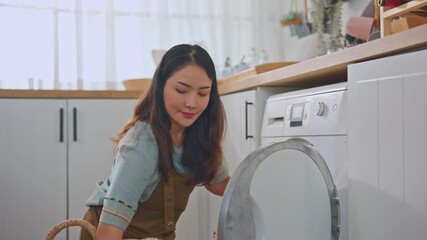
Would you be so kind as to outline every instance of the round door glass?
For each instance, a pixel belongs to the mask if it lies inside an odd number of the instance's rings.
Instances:
[[[284,142],[276,143],[256,150],[246,157],[236,170],[227,187],[222,201],[218,226],[218,240],[238,239],[259,240],[290,239],[307,240],[311,239],[322,240],[339,240],[340,226],[340,209],[337,191],[327,164],[317,151],[313,149],[311,144],[304,140],[298,139],[290,139]]]
[[[331,210],[330,199],[325,181],[321,171],[314,161],[306,153],[293,149],[284,149],[275,152],[267,156],[258,166],[255,171],[250,184],[250,190],[249,195],[251,199],[251,205],[255,227],[256,239],[289,239],[310,240],[315,239],[324,240],[331,239]]]

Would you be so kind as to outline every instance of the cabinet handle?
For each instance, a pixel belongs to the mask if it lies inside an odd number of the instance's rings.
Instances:
[[[73,109],[73,141],[75,141],[76,143],[77,139],[77,110],[75,106]]]
[[[253,105],[253,103],[246,101],[245,102],[245,138],[246,140],[250,138],[253,138],[253,135],[248,135],[248,108],[249,105]]]
[[[64,142],[64,109],[62,108],[60,108],[60,125],[59,140],[60,142]]]

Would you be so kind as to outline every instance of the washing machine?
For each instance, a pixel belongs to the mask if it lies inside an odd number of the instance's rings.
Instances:
[[[339,240],[348,240],[348,172],[347,149],[347,82],[279,94],[269,97],[266,102],[261,133],[261,147],[249,154],[236,169],[226,189],[221,206],[218,227],[218,239],[223,240]]]

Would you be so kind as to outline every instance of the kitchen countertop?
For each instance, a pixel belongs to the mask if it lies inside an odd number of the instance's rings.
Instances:
[[[142,93],[142,91],[130,91],[108,90],[18,90],[4,89],[0,89],[0,98],[53,98],[82,99],[135,99],[139,97]]]
[[[301,87],[311,87],[339,82],[347,81],[347,65],[368,60],[379,58],[425,47],[427,47],[427,24],[425,24],[411,29],[368,42],[347,48],[337,52],[307,60],[284,67],[236,81],[220,84],[219,88],[220,94],[226,94],[240,91],[262,86],[278,86]]]
[[[234,81],[227,82],[219,85],[219,91],[221,95],[250,89],[262,86],[312,87],[339,82],[347,81],[347,66],[350,64],[383,57],[417,49],[427,47],[427,24],[425,24],[411,29],[368,42],[347,48],[337,52],[307,60],[267,72]],[[128,91],[110,90],[106,91],[66,90],[18,90],[0,89],[0,98],[89,98],[130,99],[136,99],[143,91]]]

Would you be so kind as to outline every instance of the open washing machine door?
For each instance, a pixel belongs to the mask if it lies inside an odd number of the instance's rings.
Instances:
[[[276,240],[280,239],[299,240],[338,240],[340,231],[340,206],[336,188],[327,164],[318,152],[312,148],[310,143],[302,139],[291,139],[260,148],[246,157],[236,170],[224,194],[220,212],[218,227],[218,240]]]

